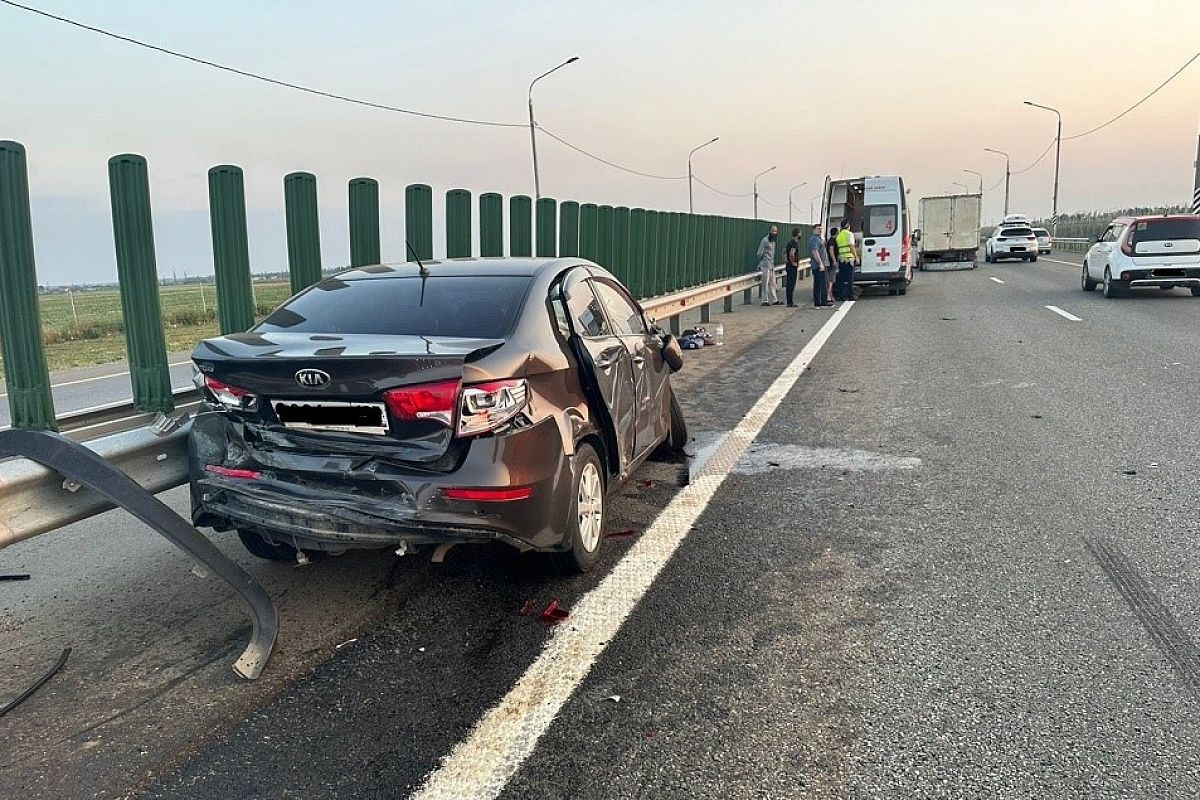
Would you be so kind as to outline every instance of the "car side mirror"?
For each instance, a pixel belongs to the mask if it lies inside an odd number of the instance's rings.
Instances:
[[[677,338],[673,335],[668,333],[661,336],[662,356],[664,361],[672,372],[677,372],[682,368],[684,361],[683,359],[682,348]]]

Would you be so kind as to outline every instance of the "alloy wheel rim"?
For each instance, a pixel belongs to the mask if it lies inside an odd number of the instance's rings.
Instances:
[[[582,547],[590,553],[597,548],[601,536],[603,520],[603,508],[602,485],[598,470],[594,464],[589,462],[585,464],[580,478],[577,502],[578,523]]]

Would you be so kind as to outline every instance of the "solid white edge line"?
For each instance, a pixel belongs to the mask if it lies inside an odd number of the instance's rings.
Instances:
[[[1046,305],[1045,308],[1057,314],[1070,321],[1077,322],[1083,319],[1070,313],[1054,305]]]
[[[1048,257],[1043,257],[1039,260],[1043,260],[1048,262],[1067,265],[1075,267],[1082,267],[1082,262],[1068,262],[1056,259],[1046,258]]]
[[[997,278],[998,277],[989,276],[990,280],[995,282],[999,284],[1005,284],[1006,282],[1001,279]]]
[[[749,444],[754,440],[855,302],[846,300],[811,339],[728,435],[687,487],[681,489],[602,582],[578,600],[567,621],[557,626],[537,659],[498,704],[491,708],[425,779],[412,800],[491,800],[501,793],[578,686],[692,528]]]
[[[51,390],[61,388],[113,378],[131,375],[129,371],[121,372],[97,376],[54,384],[50,386]],[[186,365],[192,362],[189,360],[184,362],[171,363],[167,365],[168,369]],[[9,395],[6,391],[0,394],[0,399],[4,399]]]

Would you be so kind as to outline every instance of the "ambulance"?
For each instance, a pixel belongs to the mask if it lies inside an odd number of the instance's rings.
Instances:
[[[873,176],[860,178],[840,179],[826,178],[822,215],[826,231],[848,219],[859,249],[861,264],[855,267],[854,280],[855,285],[886,287],[890,295],[905,295],[913,276],[909,213],[903,179],[898,176]]]

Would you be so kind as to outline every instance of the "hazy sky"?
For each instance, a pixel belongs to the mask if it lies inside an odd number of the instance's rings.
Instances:
[[[985,145],[1011,152],[1014,171],[1028,165],[1054,137],[1054,115],[1021,105],[1028,98],[1062,109],[1065,135],[1088,129],[1128,107],[1200,49],[1200,1],[1178,0],[1132,4],[1107,0],[862,2],[842,4],[807,2],[368,2],[29,0],[32,5],[174,49],[323,89],[413,109],[523,123],[528,80],[571,54],[581,59],[538,84],[538,122],[584,148],[648,173],[686,174],[686,151],[717,134],[722,140],[696,155],[696,175],[732,193],[749,192],[753,174],[775,163],[779,169],[760,180],[760,215],[786,219],[788,189],[797,183],[795,220],[804,222],[826,175],[902,174],[916,197],[978,185],[965,168],[983,171],[990,187],[1003,176],[1003,158],[983,152]],[[326,266],[346,262],[346,182],[361,174],[381,181],[384,259],[403,259],[402,198],[405,183],[429,182],[439,197],[449,188],[532,194],[528,130],[463,126],[354,107],[183,62],[0,5],[0,135],[28,147],[39,272],[43,284],[115,278],[108,204],[106,160],[121,151],[144,154],[150,165],[160,273],[212,273],[205,174],[210,165],[233,162],[245,168],[253,268],[259,272],[286,268],[281,177],[300,168],[318,175]],[[1099,134],[1063,144],[1061,211],[1186,201],[1190,196],[1200,110],[1200,61],[1134,113]],[[687,209],[687,181],[649,180],[613,170],[541,137],[542,193],[555,198],[669,209]],[[1053,155],[1012,181],[1012,211],[1049,213]],[[751,200],[726,198],[696,186],[696,211],[749,216]],[[1003,189],[985,196],[985,218],[999,216]]]

